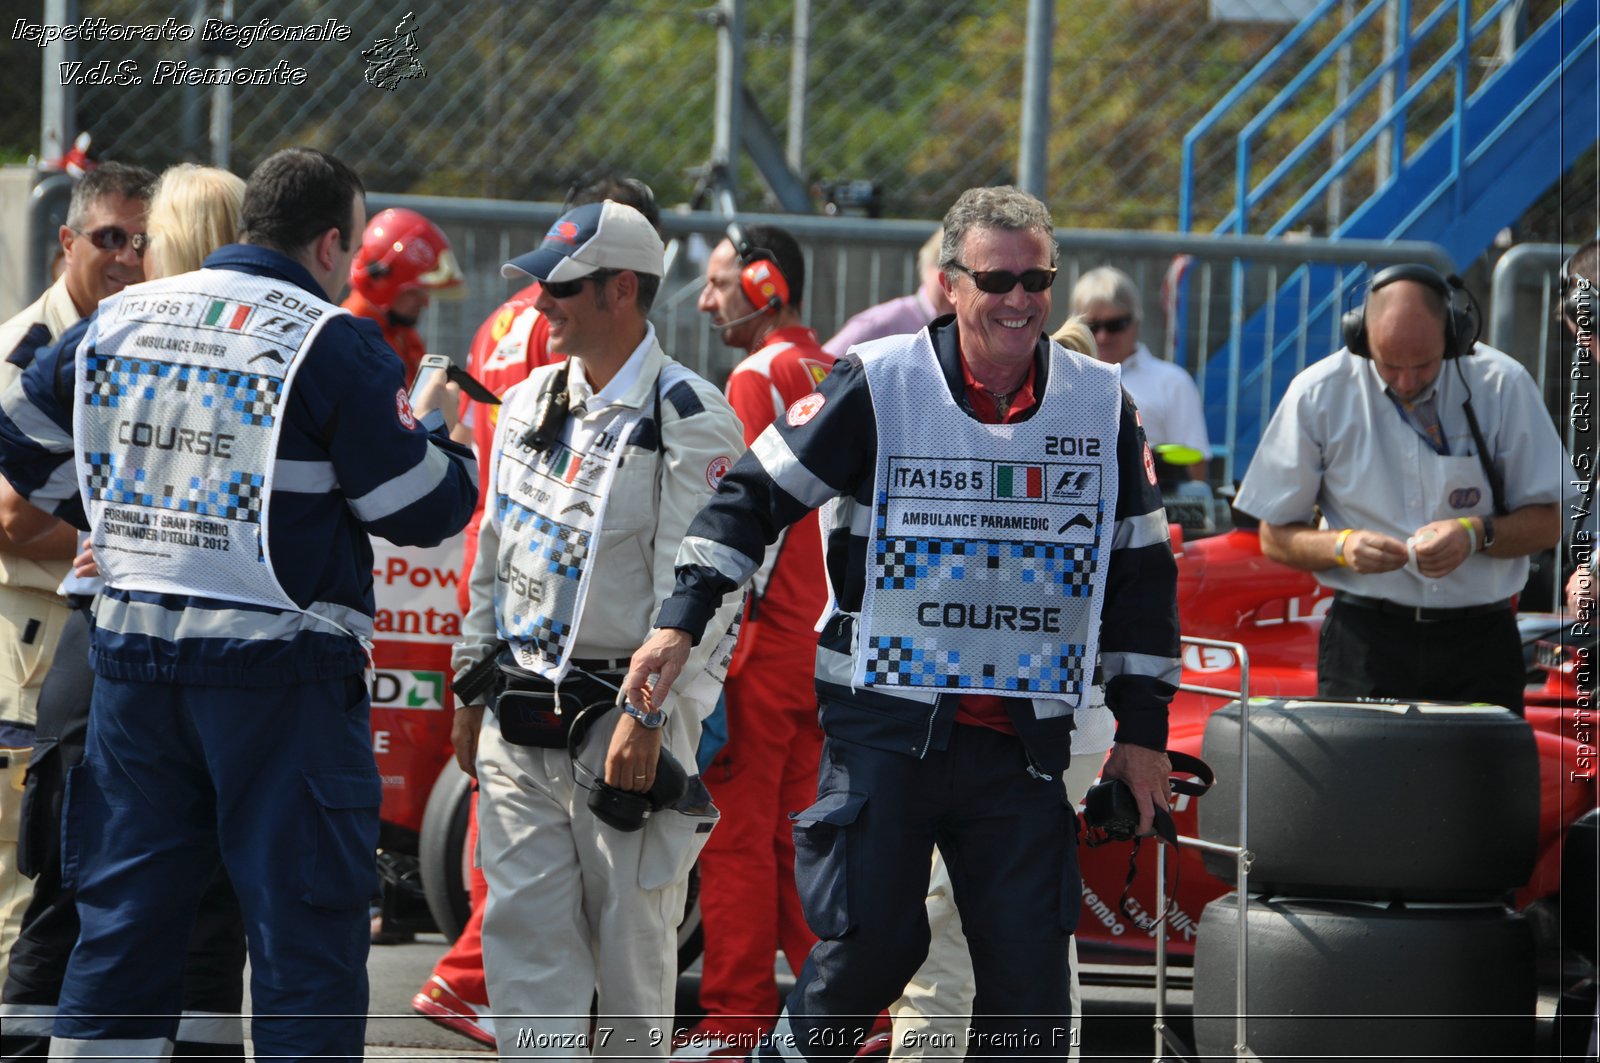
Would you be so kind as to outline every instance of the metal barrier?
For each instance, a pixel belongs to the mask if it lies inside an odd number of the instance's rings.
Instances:
[[[1572,416],[1572,392],[1575,382],[1570,372],[1573,338],[1560,319],[1560,268],[1573,249],[1560,244],[1523,244],[1512,247],[1495,263],[1491,283],[1490,304],[1483,341],[1518,358],[1529,368],[1554,414],[1569,453],[1576,453],[1583,444],[1593,450],[1594,430],[1581,418]]]
[[[1112,263],[1132,276],[1144,299],[1140,338],[1153,350],[1190,369],[1204,392],[1207,355],[1237,341],[1243,318],[1306,263],[1321,263],[1348,272],[1419,260],[1451,273],[1455,267],[1443,250],[1432,243],[1312,240],[1057,228],[1060,261],[1051,329],[1069,316],[1071,289],[1083,271]],[[817,216],[740,214],[741,222],[784,226],[801,242],[808,271],[803,315],[825,341],[856,311],[917,288],[916,252],[938,223]],[[535,246],[560,212],[558,204],[375,194],[369,197],[370,210],[404,206],[428,215],[449,233],[470,287],[464,299],[440,301],[423,316],[423,329],[430,349],[462,358],[477,325],[520,285],[499,278],[499,264]],[[721,381],[743,353],[725,349],[696,305],[706,252],[724,233],[726,218],[711,212],[665,213],[661,227],[677,248],[652,316],[667,352],[714,381]],[[1244,470],[1233,465],[1235,423],[1241,402],[1254,402],[1270,413],[1273,380],[1270,371],[1245,383],[1231,382],[1227,406],[1206,411],[1215,451],[1223,457],[1222,477],[1229,482]],[[1324,339],[1301,337],[1294,371],[1338,348],[1342,341],[1332,329]],[[1171,281],[1182,270],[1190,280],[1182,329],[1169,316]],[[1268,322],[1267,342],[1301,329],[1303,318]]]
[[[27,263],[25,303],[44,291],[52,282],[50,267],[60,243],[56,237],[60,226],[66,223],[75,179],[64,173],[56,173],[43,178],[33,188],[28,202],[24,243]]]

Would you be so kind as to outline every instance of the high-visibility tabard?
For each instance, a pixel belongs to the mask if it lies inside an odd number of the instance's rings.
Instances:
[[[203,270],[135,286],[103,302],[78,357],[74,433],[78,477],[92,526],[97,562],[110,583],[124,589],[176,593],[297,609],[277,579],[267,549],[270,498],[284,406],[301,360],[322,327],[343,310],[289,283],[227,270]]]
[[[520,665],[558,684],[568,673],[612,486],[625,444],[643,415],[641,411],[618,405],[567,421],[560,440],[546,450],[534,451],[522,438],[535,421],[553,383],[567,379],[564,373],[551,375],[541,387],[521,387],[501,411],[494,500],[501,531],[495,591],[499,631],[511,644]]]
[[[1026,422],[987,426],[968,415],[953,400],[926,331],[858,347],[871,391],[878,438],[873,524],[854,679],[856,685],[976,692],[1061,700],[1076,708],[1092,677],[1117,493],[1116,448],[1121,403],[1118,370],[1051,345],[1048,378],[1038,410]]]

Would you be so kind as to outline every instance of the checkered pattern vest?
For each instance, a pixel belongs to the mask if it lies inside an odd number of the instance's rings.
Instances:
[[[540,388],[519,387],[500,411],[494,470],[494,491],[490,499],[501,533],[495,592],[496,619],[500,634],[509,641],[521,666],[559,684],[569,672],[617,468],[638,424],[650,412],[614,405],[593,416],[568,418],[558,441],[542,451],[532,448],[524,436],[537,422],[556,382],[566,380],[565,374],[555,374]],[[664,370],[653,394],[671,384]]]
[[[108,583],[121,589],[178,594],[296,609],[274,573],[267,547],[270,499],[283,412],[301,359],[324,324],[345,311],[290,283],[226,270],[203,270],[131,287],[102,303],[77,358],[74,433],[77,478],[91,524],[97,562]]]
[[[1002,426],[981,423],[956,405],[925,332],[859,348],[877,422],[877,454],[866,582],[851,685],[910,692],[969,692],[1035,699],[1035,713],[1077,708],[1092,683],[1117,497],[1116,452],[1121,401],[1118,370],[1051,345],[1048,378],[1038,409],[1030,419]]]

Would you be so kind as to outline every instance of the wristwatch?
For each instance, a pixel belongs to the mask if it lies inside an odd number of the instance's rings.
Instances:
[[[1485,551],[1495,543],[1495,527],[1493,517],[1486,514],[1481,517],[1483,534],[1479,552]]]
[[[637,720],[644,728],[652,730],[660,729],[665,723],[667,719],[667,715],[664,711],[657,709],[649,711],[642,710],[636,707],[630,702],[624,701],[622,707],[624,712]]]

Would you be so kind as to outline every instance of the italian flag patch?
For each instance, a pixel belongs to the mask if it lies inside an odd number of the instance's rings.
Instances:
[[[568,484],[573,482],[582,466],[582,459],[569,449],[563,447],[557,451],[552,462],[552,472],[559,479]]]
[[[1043,498],[1043,467],[1036,465],[998,465],[996,469],[996,496],[1002,498]]]
[[[214,299],[208,306],[202,324],[235,331],[242,330],[253,309],[249,304]]]

